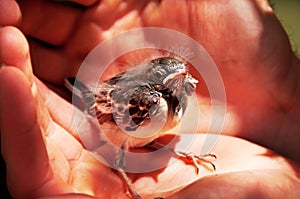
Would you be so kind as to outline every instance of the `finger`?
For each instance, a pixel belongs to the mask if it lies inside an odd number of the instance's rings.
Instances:
[[[41,98],[45,103],[50,114],[54,122],[55,122],[65,129],[69,133],[75,138],[79,141],[83,142],[82,141],[79,136],[84,135],[88,132],[88,134],[97,134],[98,130],[89,120],[88,116],[78,109],[47,88],[45,85],[36,78],[35,79],[35,83],[37,86],[37,90]]]
[[[1,63],[7,66],[15,67],[21,70],[29,82],[32,89],[33,95],[37,96],[36,88],[33,84],[33,77],[30,57],[28,44],[25,37],[23,35],[17,28],[13,27],[6,27],[0,30],[0,53]],[[37,103],[38,108],[40,115],[47,116],[45,115],[49,112],[45,111],[45,107],[41,103]],[[43,120],[39,125],[46,128],[47,124],[46,120]]]
[[[0,1],[0,25],[3,26],[14,25],[18,24],[21,18],[21,13],[18,4],[13,0],[6,0],[4,1]]]
[[[3,67],[0,72],[0,89],[1,93],[0,98],[0,102],[1,146],[1,150],[7,166],[7,175],[8,185],[15,198],[24,197],[32,191],[46,181],[45,179],[49,176],[49,171],[48,158],[43,139],[41,130],[39,127],[36,111],[35,103],[32,96],[30,83],[21,71],[14,67]]]
[[[52,195],[53,196],[38,198],[41,199],[94,199],[96,198],[85,194],[77,193],[68,193],[68,194]]]
[[[21,70],[25,75],[31,84],[32,82],[32,74],[31,63],[30,59],[28,43],[23,35],[17,28],[9,26],[10,27],[5,27],[1,29],[0,30],[0,58],[1,64],[9,66],[14,66]]]
[[[216,186],[221,187],[217,183],[214,179],[218,176],[222,175],[226,173],[230,175],[235,172],[246,173],[250,171],[273,171],[296,177],[295,168],[297,164],[282,157],[265,148],[242,139],[220,135],[218,141],[213,150],[212,153],[216,155],[218,159],[213,159],[207,158],[216,166],[216,170],[213,172],[211,165],[200,161],[199,174],[196,174],[194,165],[180,159],[168,160],[168,165],[161,170],[147,173],[147,174],[129,174],[133,176],[135,188],[140,193],[148,194],[153,197],[168,195],[173,190],[179,190],[184,187],[189,185],[193,182],[199,182],[198,189],[192,185],[191,190],[196,196],[205,190],[206,183],[208,178],[212,176],[212,181],[216,182]],[[190,134],[181,134],[180,137],[174,137],[172,141],[175,145],[175,149],[198,154],[205,148],[214,143],[207,140],[219,135],[208,135],[200,134],[196,135]],[[139,160],[139,166],[143,169],[155,164],[160,164],[160,162],[165,161],[168,156],[160,156],[164,154],[155,152],[156,156],[151,157],[152,152],[145,153]],[[189,198],[190,196],[187,190],[184,194],[178,193],[178,197],[174,198]],[[137,161],[130,160],[130,162],[126,161],[126,168]],[[239,186],[238,181],[233,181],[232,185]],[[144,156],[150,157],[147,161]],[[204,183],[201,188],[200,183]],[[210,186],[214,187],[212,183],[210,183]],[[155,190],[155,195],[153,195],[153,190]],[[203,187],[202,191],[198,191]],[[186,193],[188,197],[184,197]],[[227,184],[223,181],[225,186]],[[219,192],[224,194],[224,188],[223,192]],[[241,178],[243,181],[245,178]],[[208,198],[207,196],[203,198]]]
[[[90,6],[96,3],[97,2],[99,1],[97,0],[52,0],[55,1],[63,3],[73,2],[84,6]]]
[[[171,199],[188,198],[223,198],[225,194],[227,196],[224,198],[248,198],[247,196],[251,196],[250,198],[280,198],[280,195],[284,194],[284,198],[296,198],[299,196],[300,192],[298,188],[299,186],[299,182],[296,178],[291,178],[283,172],[279,172],[275,170],[255,170],[253,171],[235,172],[231,173],[221,174],[214,176],[210,176],[203,179],[195,182],[179,192],[170,197]]]
[[[37,39],[50,44],[55,45],[62,45],[71,33],[80,13],[83,12],[81,8],[73,6],[69,6],[65,4],[52,1],[48,1],[38,0],[33,3],[30,1],[23,1],[19,2],[20,8],[22,12],[22,23],[20,28],[24,31],[26,35],[29,35]]]

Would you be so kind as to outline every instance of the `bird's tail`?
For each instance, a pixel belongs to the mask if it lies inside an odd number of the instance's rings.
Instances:
[[[84,108],[88,114],[94,116],[95,114],[95,94],[83,83],[74,77],[70,77],[65,79],[65,85],[73,94],[73,98],[75,94],[75,97],[82,100],[84,104]]]

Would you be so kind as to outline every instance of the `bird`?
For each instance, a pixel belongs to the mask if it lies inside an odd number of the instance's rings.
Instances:
[[[116,159],[116,167],[126,184],[130,195],[135,199],[142,198],[134,189],[124,169],[125,165],[124,160],[124,150],[131,148],[137,148],[147,146],[154,149],[161,148],[165,146],[156,141],[163,133],[173,128],[179,124],[186,110],[189,98],[195,91],[198,80],[190,74],[186,63],[175,57],[166,56],[153,59],[130,70],[119,74],[109,79],[99,83],[96,88],[92,89],[74,77],[66,78],[65,82],[67,87],[74,93],[78,93],[84,104],[86,114],[96,118],[103,132],[110,142],[120,148],[120,155]],[[200,165],[199,162],[202,161],[209,163],[215,171],[215,164],[205,158],[208,156],[216,158],[215,154],[196,155],[167,148],[172,151],[175,155],[192,161],[198,174]]]

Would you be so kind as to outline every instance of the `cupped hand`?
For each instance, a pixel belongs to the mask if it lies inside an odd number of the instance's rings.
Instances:
[[[222,76],[226,91],[229,116],[225,118],[224,134],[241,137],[266,146],[296,160],[300,160],[300,154],[297,149],[299,137],[299,92],[299,61],[292,51],[286,34],[273,12],[267,1],[235,0],[225,1],[179,1],[175,3],[169,0],[159,1],[83,1],[75,1],[82,6],[64,2],[64,3],[38,0],[34,5],[29,1],[20,1],[19,3],[22,14],[22,22],[19,26],[27,36],[30,44],[34,73],[42,80],[58,85],[62,84],[64,78],[68,76],[74,76],[84,58],[97,44],[128,29],[151,26],[169,28],[186,34],[200,43],[208,52],[216,63]],[[207,92],[201,95],[208,96]],[[204,89],[205,85],[200,84]]]
[[[79,140],[72,116],[72,107],[46,87],[33,75],[31,67],[38,78],[57,85],[67,76],[73,76],[84,58],[93,47],[103,40],[121,32],[135,27],[152,26],[167,27],[187,34],[203,45],[213,58],[218,66],[223,78],[227,93],[229,110],[236,120],[226,119],[224,132],[231,135],[244,137],[265,145],[291,157],[299,158],[296,133],[299,129],[297,111],[299,92],[298,88],[299,62],[291,51],[286,35],[265,1],[230,1],[225,4],[219,1],[179,2],[175,4],[171,1],[127,3],[101,1],[89,7],[40,1],[32,5],[29,1],[19,2],[22,13],[22,22],[19,26],[28,37],[31,51],[31,61],[29,57],[28,47],[22,35],[13,28],[7,27],[1,29],[1,62],[5,65],[1,69],[1,141],[2,153],[7,164],[9,189],[14,197],[37,197],[79,193],[100,197],[112,196],[117,198],[126,196],[121,180],[112,170],[104,166],[85,150]],[[152,197],[154,186],[157,194],[168,195],[183,186],[191,185],[171,197],[189,197],[194,198],[195,194],[200,197],[219,197],[225,193],[232,196],[238,193],[242,196],[277,196],[281,194],[293,196],[299,194],[294,187],[299,186],[297,167],[284,158],[254,144],[231,137],[222,137],[214,151],[218,156],[217,171],[212,173],[204,169],[199,176],[195,176],[193,168],[178,161],[176,168],[161,171],[159,180],[155,181],[152,174],[148,176],[139,175],[133,176],[137,190],[143,195]],[[81,131],[90,131],[90,125],[83,121]],[[178,178],[185,179],[180,182],[172,180]],[[183,167],[186,172],[177,172]],[[192,184],[199,177],[205,177]]]
[[[1,94],[1,131],[2,151],[7,167],[7,179],[9,190],[14,198],[60,197],[64,198],[68,197],[87,198],[92,197],[103,198],[122,198],[127,197],[124,186],[118,175],[111,169],[100,162],[89,152],[85,150],[77,135],[83,132],[90,132],[94,130],[83,113],[80,124],[74,123],[74,114],[72,106],[50,90],[32,74],[31,65],[28,49],[25,39],[17,29],[11,27],[7,27],[0,30],[1,49],[7,49],[1,55],[2,60],[10,64],[1,68],[0,76]],[[214,162],[218,169],[214,172],[207,167],[203,167],[199,175],[195,175],[195,168],[179,160],[158,172],[143,174],[130,174],[137,191],[145,198],[152,198],[156,196],[167,196],[173,198],[187,198],[202,197],[218,198],[224,194],[228,197],[239,196],[254,196],[267,198],[281,195],[295,197],[298,193],[299,180],[297,168],[295,164],[267,149],[237,138],[222,136],[213,151],[219,158]],[[204,135],[193,136],[194,142],[188,150],[195,153],[199,153]],[[142,166],[158,161],[160,157],[154,157],[150,159],[141,161],[138,165]],[[180,139],[188,139],[183,135]],[[183,187],[187,187],[179,192]]]

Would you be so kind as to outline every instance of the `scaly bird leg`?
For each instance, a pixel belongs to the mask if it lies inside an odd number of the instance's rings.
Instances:
[[[172,148],[168,147],[167,146],[156,141],[154,141],[145,146],[147,146],[149,148],[157,150],[160,149],[164,148],[170,151],[180,158],[192,161],[198,175],[201,166],[199,162],[203,162],[207,163],[211,165],[214,171],[216,170],[216,167],[214,163],[207,159],[205,158],[210,157],[211,157],[215,159],[217,158],[217,156],[213,154],[195,155],[192,153],[188,152],[178,151]]]
[[[116,160],[116,164],[117,170],[121,176],[126,185],[128,190],[131,197],[135,199],[142,199],[140,195],[134,190],[133,186],[124,169],[125,162],[124,159],[124,150],[122,146],[119,152],[119,156]]]

